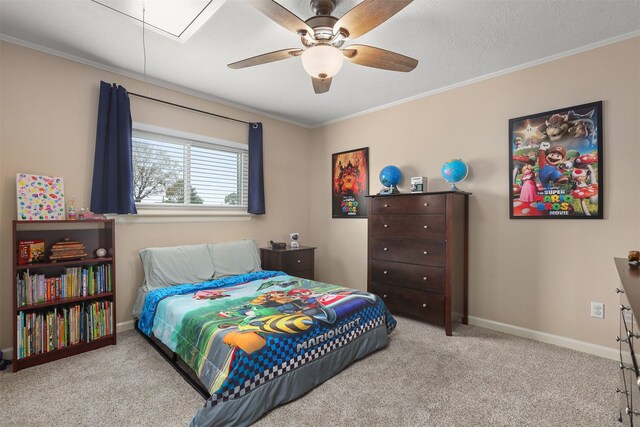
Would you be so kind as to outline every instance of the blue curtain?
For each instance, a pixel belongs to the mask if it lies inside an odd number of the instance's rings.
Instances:
[[[98,213],[123,214],[137,214],[133,194],[132,147],[132,123],[128,93],[124,87],[102,81],[100,85],[100,91],[92,190],[91,197],[91,211]]]
[[[248,189],[248,213],[259,215],[265,213],[264,181],[263,174],[263,132],[261,123],[253,123],[249,125],[249,166]]]

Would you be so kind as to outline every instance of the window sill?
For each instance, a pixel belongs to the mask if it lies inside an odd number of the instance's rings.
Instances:
[[[132,215],[107,215],[107,217],[115,219],[115,223],[128,224],[165,223],[190,223],[213,222],[227,221],[228,222],[239,222],[250,221],[254,215],[241,211],[212,210],[200,211],[171,210],[163,209],[142,209],[138,208],[138,214]]]

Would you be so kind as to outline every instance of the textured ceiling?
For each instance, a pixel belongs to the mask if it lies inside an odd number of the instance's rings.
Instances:
[[[223,5],[185,44],[152,31],[146,31],[147,72],[150,79],[179,86],[234,105],[245,107],[307,126],[315,126],[511,68],[603,42],[640,34],[640,0],[591,1],[585,0],[416,0],[392,18],[367,34],[346,44],[369,44],[419,59],[418,68],[407,74],[368,68],[346,62],[326,94],[316,95],[298,57],[240,70],[228,69],[226,64],[255,55],[281,49],[301,47],[299,38],[276,24],[242,0],[216,0]],[[139,22],[89,0],[0,0],[0,37],[10,41],[19,42],[133,73],[143,73],[142,27]],[[308,1],[282,0],[281,4],[303,19],[312,16]],[[339,0],[334,15],[339,17],[359,2],[354,0]]]

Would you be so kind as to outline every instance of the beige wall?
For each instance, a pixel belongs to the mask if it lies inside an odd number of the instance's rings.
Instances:
[[[132,92],[147,94],[147,88],[142,82],[2,41],[0,45],[0,106],[1,110],[0,137],[0,235],[0,349],[12,346],[12,261],[11,220],[15,218],[15,174],[19,171],[64,177],[66,195],[75,195],[78,207],[89,206],[95,141],[97,106],[100,80],[121,84]],[[266,215],[254,218],[247,222],[215,222],[168,224],[117,224],[117,322],[129,320],[136,289],[142,281],[142,271],[137,252],[142,247],[221,241],[254,237],[260,246],[265,246],[270,239],[286,240],[290,231],[299,231],[304,237],[310,234],[308,214],[294,206],[308,206],[309,198],[307,177],[310,154],[309,136],[310,130],[155,86],[149,85],[150,96],[249,121],[262,121],[264,125],[264,148]],[[132,97],[132,116],[135,121],[246,143],[248,132],[246,125],[199,114]]]
[[[300,231],[304,244],[317,245],[317,279],[366,289],[366,220],[331,219],[330,194],[330,154],[352,148],[370,146],[371,192],[378,191],[377,173],[385,164],[397,164],[407,176],[427,175],[430,190],[447,189],[438,174],[443,160],[461,156],[471,165],[471,174],[460,186],[471,192],[470,315],[612,347],[611,337],[617,332],[617,298],[613,291],[617,283],[612,257],[625,255],[628,249],[640,247],[640,200],[636,199],[639,176],[636,162],[640,155],[637,131],[640,115],[640,38],[620,43],[442,93],[324,127],[312,131],[151,85],[150,95],[214,112],[264,123],[265,171],[268,215],[245,222],[222,222],[187,224],[119,224],[117,228],[118,321],[129,320],[135,290],[143,278],[136,250],[148,246],[193,243],[253,237],[263,246],[269,238],[285,240],[289,231]],[[137,93],[148,93],[142,82],[4,42],[0,44],[0,201],[0,348],[11,347],[11,255],[10,220],[15,218],[15,173],[22,171],[63,176],[67,195],[76,195],[79,206],[89,204],[99,80],[116,82]],[[603,99],[604,103],[605,181],[605,221],[509,221],[507,205],[508,153],[507,126],[509,118]],[[133,120],[246,143],[246,128],[240,125],[132,98]],[[605,302],[607,308],[605,321],[589,318],[589,301]],[[408,192],[407,179],[400,188]]]
[[[618,283],[612,257],[625,256],[628,250],[640,247],[640,212],[638,160],[640,156],[638,129],[640,122],[640,37],[420,99],[314,130],[312,158],[311,188],[311,239],[319,248],[317,261],[320,279],[362,289],[366,288],[366,219],[331,219],[330,190],[330,155],[334,152],[369,146],[372,193],[379,191],[378,173],[387,163],[399,166],[405,175],[401,190],[408,191],[407,176],[428,176],[430,191],[447,189],[440,176],[440,167],[446,159],[461,157],[470,164],[470,175],[459,187],[474,193],[470,200],[470,315],[610,347],[618,330],[617,297],[613,290]],[[508,214],[508,120],[515,117],[599,100],[604,100],[604,136],[605,220],[571,221],[510,220]],[[606,318],[602,320],[590,318],[590,301],[606,303]]]

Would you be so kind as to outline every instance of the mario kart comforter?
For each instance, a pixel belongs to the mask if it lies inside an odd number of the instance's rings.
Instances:
[[[232,425],[248,425],[273,408],[296,398],[331,377],[357,359],[387,345],[389,333],[395,328],[396,322],[380,299],[373,294],[287,275],[281,272],[262,271],[202,283],[174,286],[148,292],[137,327],[148,336],[152,333],[187,363],[212,394],[192,420],[193,426]]]

